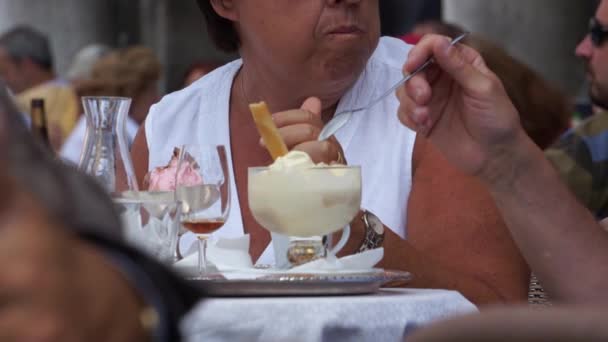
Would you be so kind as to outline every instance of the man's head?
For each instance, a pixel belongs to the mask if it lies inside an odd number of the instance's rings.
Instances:
[[[587,68],[587,74],[590,84],[590,95],[594,103],[604,108],[608,108],[608,0],[602,0],[599,5],[594,18],[590,22],[590,27],[589,32],[580,44],[576,47],[576,55],[585,61]]]
[[[43,34],[29,27],[24,26],[20,26],[0,35],[0,77],[6,82],[13,92],[19,93],[43,82],[47,81],[53,77],[53,59],[48,38]]]

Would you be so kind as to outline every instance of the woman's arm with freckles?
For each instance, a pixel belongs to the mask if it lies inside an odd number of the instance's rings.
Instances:
[[[131,157],[133,164],[135,173],[140,189],[143,190],[143,182],[144,178],[148,171],[149,153],[145,131],[145,122],[140,127],[135,139],[132,145],[131,150]]]
[[[422,260],[428,259],[429,265],[420,264],[415,266],[419,271],[418,282],[425,287],[441,287],[445,285],[460,291],[475,303],[480,304],[502,301],[524,301],[527,297],[530,271],[514,242],[489,192],[481,182],[462,173],[452,166],[433,145],[419,136],[416,145],[414,163],[414,178],[408,206],[408,240],[414,249],[418,251]]]
[[[479,182],[458,172],[429,144],[422,138],[418,138],[414,152],[415,171],[412,190],[408,205],[408,233],[407,240],[402,239],[390,229],[385,226],[384,258],[379,267],[409,271],[414,275],[413,281],[407,286],[419,288],[437,288],[457,290],[477,305],[522,301],[526,301],[529,281],[529,269],[512,240],[489,194]],[[343,254],[352,253],[364,238],[364,226],[358,218],[351,223],[352,233]]]

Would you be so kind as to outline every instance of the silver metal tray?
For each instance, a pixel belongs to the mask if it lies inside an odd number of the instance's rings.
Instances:
[[[367,294],[377,292],[381,287],[392,286],[401,286],[411,281],[412,276],[409,272],[385,270],[378,270],[373,272],[341,274],[274,274],[251,280],[230,280],[224,279],[202,280],[191,280],[204,288],[207,295],[220,297],[283,296],[320,296],[353,295]]]

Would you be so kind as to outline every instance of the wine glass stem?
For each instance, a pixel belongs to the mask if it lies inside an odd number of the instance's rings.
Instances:
[[[183,256],[181,252],[180,243],[182,235],[183,234],[178,234],[176,246],[175,257],[176,261],[179,261],[183,259]]]
[[[207,274],[207,259],[206,255],[207,249],[207,236],[201,235],[197,235],[198,243],[198,262],[199,276],[204,278]]]

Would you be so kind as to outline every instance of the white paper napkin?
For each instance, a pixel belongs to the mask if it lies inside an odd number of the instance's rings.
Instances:
[[[378,249],[369,250],[361,253],[350,255],[340,258],[331,257],[319,259],[287,270],[287,273],[300,273],[304,272],[309,273],[344,273],[365,272],[370,270],[382,260],[384,253],[383,248],[376,248]]]
[[[125,210],[121,216],[124,237],[137,248],[157,260],[169,265],[173,260],[173,254],[175,249],[176,237],[171,237],[174,233],[172,225],[176,224],[173,217],[168,214],[161,218],[162,220],[155,217],[149,217],[147,224],[142,223],[141,213],[138,211]]]
[[[235,239],[219,239],[215,241],[208,241],[207,256],[208,266],[214,271],[224,272],[242,270],[249,270],[254,269],[252,261],[249,253],[250,235],[246,235]],[[198,271],[198,253],[191,253],[183,259],[174,264],[174,268],[179,272],[186,275],[196,275]]]
[[[228,279],[253,279],[272,274],[298,273],[321,274],[332,274],[368,272],[373,270],[375,266],[382,260],[384,253],[383,247],[376,249],[340,258],[331,257],[319,259],[290,269],[278,269],[274,268],[264,269],[254,268],[249,252],[250,235],[246,235],[240,238],[232,239],[220,239],[214,242],[210,242],[207,251],[208,266],[212,272],[220,272]],[[193,253],[175,264],[174,268],[179,272],[187,276],[195,276],[198,271],[198,253]]]

